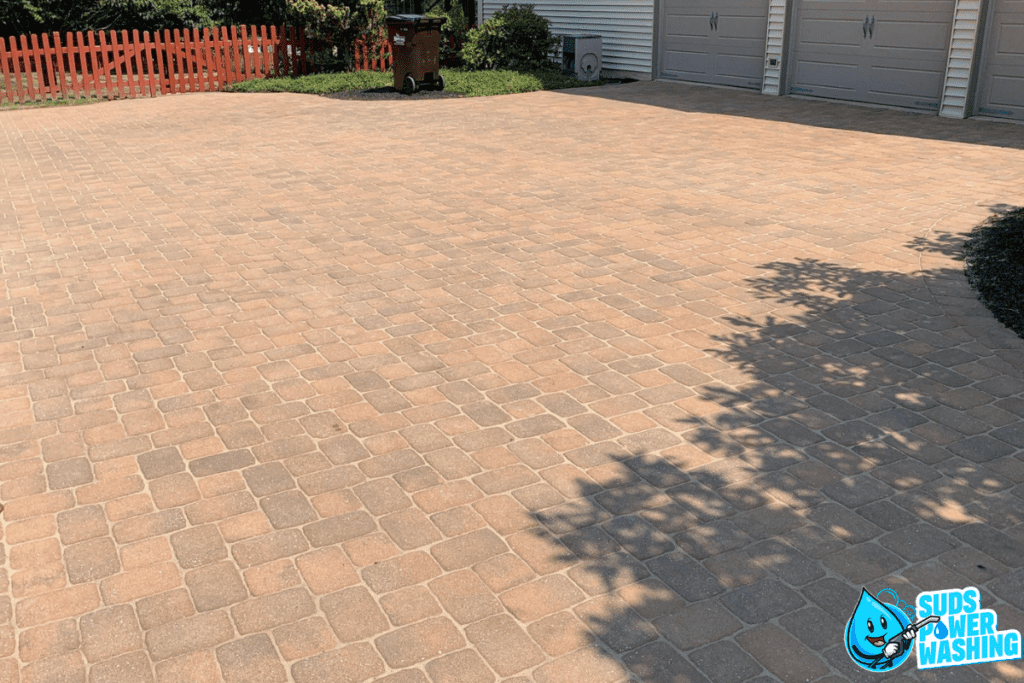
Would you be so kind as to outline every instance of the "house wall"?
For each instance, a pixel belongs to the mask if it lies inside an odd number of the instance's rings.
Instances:
[[[654,29],[654,0],[593,0],[586,3],[573,2],[569,0],[530,0],[535,12],[549,20],[553,35],[600,35],[602,39],[602,75],[614,77],[618,76],[646,80],[651,79]],[[508,1],[480,0],[480,14],[484,20],[490,19],[503,5],[515,3]]]

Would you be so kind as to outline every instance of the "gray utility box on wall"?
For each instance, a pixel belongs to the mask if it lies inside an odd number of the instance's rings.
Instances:
[[[590,81],[599,79],[602,59],[602,37],[595,35],[564,35],[563,39],[562,52],[562,69],[565,74],[575,74],[578,80]]]

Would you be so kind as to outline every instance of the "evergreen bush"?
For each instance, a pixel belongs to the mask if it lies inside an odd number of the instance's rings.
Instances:
[[[505,5],[479,28],[469,31],[466,44],[461,53],[464,64],[471,69],[538,69],[553,68],[550,56],[558,45],[558,38],[552,35],[548,20],[535,13],[532,5]]]

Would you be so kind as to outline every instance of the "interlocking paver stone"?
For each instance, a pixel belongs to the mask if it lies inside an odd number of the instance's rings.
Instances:
[[[1002,625],[1019,628],[1021,510],[1024,346],[976,301],[957,259],[964,235],[1001,204],[1020,205],[1024,148],[1015,127],[977,119],[953,124],[938,117],[658,82],[500,97],[375,103],[291,95],[191,94],[80,107],[4,112],[0,153],[0,259],[1,483],[9,587],[0,596],[0,678],[167,683],[218,681],[589,681],[862,680],[839,642],[861,586],[913,591],[971,583],[997,600]]]

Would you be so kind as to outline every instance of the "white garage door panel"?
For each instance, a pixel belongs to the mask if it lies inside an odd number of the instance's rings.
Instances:
[[[708,18],[709,13],[701,15],[690,13],[683,14],[671,14],[666,16],[665,23],[665,35],[667,40],[676,40],[697,37],[708,38],[711,29]]]
[[[829,50],[843,46],[859,48],[861,44],[860,33],[863,21],[863,17],[857,18],[823,18],[819,19],[807,18],[801,27],[802,45],[809,48],[814,47]]]
[[[924,107],[937,101],[934,94],[942,89],[943,75],[930,70],[924,71],[918,71],[908,68],[901,69],[895,68],[875,67],[870,70],[870,83],[869,92],[881,95],[900,96],[908,96],[920,99],[915,103],[919,107]]]
[[[742,40],[748,43],[763,43],[765,39],[766,23],[762,17],[738,16],[731,16],[726,20],[720,17],[717,37],[722,41]],[[761,52],[763,52],[763,46],[761,46]]]
[[[719,53],[716,60],[719,72],[727,73],[730,80],[722,83],[728,85],[734,85],[738,87],[760,87],[763,70],[763,58],[759,56],[739,55],[731,55]]]
[[[768,0],[665,0],[661,39],[661,76],[714,84],[760,88],[766,40]]]
[[[664,70],[676,74],[685,75],[693,77],[698,75],[703,77],[708,72],[708,55],[704,53],[672,52],[664,52]]]
[[[997,76],[992,79],[991,87],[990,100],[991,105],[1000,107],[1019,108],[1024,109],[1024,76],[1012,77],[1007,76],[1003,77]]]
[[[832,89],[852,95],[855,91],[855,82],[859,64],[843,64],[800,61],[796,66],[797,72],[794,79],[804,87],[817,89],[824,88]],[[839,97],[844,100],[849,97]]]
[[[1024,120],[1024,0],[998,0],[994,3],[994,9],[989,28],[990,34],[987,39],[986,60],[982,67],[981,88],[978,113],[1020,120]]]
[[[1007,22],[1002,24],[999,29],[998,35],[997,50],[1000,54],[1021,56],[1024,52],[1024,23],[1018,24],[1011,24]],[[1024,14],[1019,18],[1024,22]],[[1024,13],[1024,7],[1021,12]]]
[[[847,100],[922,108],[937,108],[940,97],[947,60],[955,0],[865,0],[861,2],[831,2],[824,0],[802,0],[797,11],[791,92]]]
[[[949,21],[919,21],[888,18],[884,21],[876,16],[876,23],[873,42],[875,48],[898,48],[910,51],[918,50],[930,54],[939,54],[941,60],[946,57],[951,28]]]

